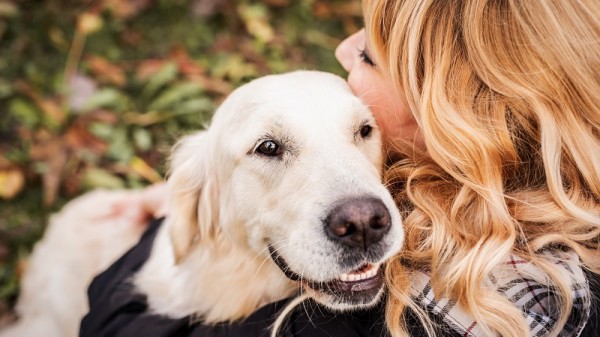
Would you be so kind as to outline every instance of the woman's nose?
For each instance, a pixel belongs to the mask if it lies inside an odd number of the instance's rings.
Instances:
[[[364,48],[364,29],[361,30],[348,37],[341,42],[337,47],[335,51],[335,56],[342,66],[347,72],[351,71],[358,57],[360,50]]]

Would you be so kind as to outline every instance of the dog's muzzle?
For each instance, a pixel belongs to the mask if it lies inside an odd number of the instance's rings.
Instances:
[[[269,249],[270,255],[273,261],[288,278],[294,281],[298,281],[313,290],[331,296],[333,299],[332,304],[342,304],[346,307],[351,306],[368,306],[376,303],[382,291],[384,285],[383,278],[383,269],[380,264],[365,263],[359,267],[347,273],[343,273],[336,278],[332,280],[324,282],[318,282],[307,279],[292,271],[284,259],[280,256],[272,245],[269,245]]]
[[[289,266],[273,245],[269,245],[270,256],[274,262],[289,279],[299,282],[317,293],[315,299],[320,302],[335,309],[346,309],[356,307],[366,307],[376,304],[383,292],[384,283],[382,261],[389,251],[391,245],[385,239],[390,231],[392,222],[390,213],[381,199],[368,195],[346,198],[340,200],[334,204],[323,221],[324,236],[344,253],[339,256],[336,262],[342,269],[347,271],[329,280],[317,282],[295,272]],[[329,296],[318,296],[320,294]]]

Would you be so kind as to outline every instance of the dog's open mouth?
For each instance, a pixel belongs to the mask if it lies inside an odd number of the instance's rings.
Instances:
[[[379,264],[366,263],[359,268],[348,273],[344,273],[340,275],[335,279],[327,282],[315,282],[307,280],[302,280],[302,282],[314,290],[323,292],[331,295],[352,296],[356,296],[360,293],[367,293],[374,292],[373,296],[379,291],[383,284],[383,279],[382,270]]]
[[[289,279],[300,282],[315,291],[330,295],[336,298],[336,302],[343,302],[348,305],[367,305],[376,300],[383,287],[383,268],[380,268],[382,264],[365,263],[358,268],[342,274],[331,280],[322,282],[313,281],[299,275],[291,270],[283,258],[277,253],[273,247],[269,246],[269,250],[271,257],[276,264]]]

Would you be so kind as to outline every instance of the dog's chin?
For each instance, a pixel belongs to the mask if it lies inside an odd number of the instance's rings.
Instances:
[[[283,258],[271,247],[269,247],[271,257],[275,263],[288,278],[301,283],[307,294],[317,302],[333,310],[340,311],[345,311],[362,308],[368,308],[376,305],[382,297],[384,290],[383,269],[381,264],[366,263],[355,269],[342,274],[331,280],[318,282],[306,279],[291,270]]]

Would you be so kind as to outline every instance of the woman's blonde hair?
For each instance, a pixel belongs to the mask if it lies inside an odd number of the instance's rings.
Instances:
[[[545,248],[572,249],[578,254],[584,267],[596,273],[600,272],[600,2],[593,0],[566,1],[562,0],[364,0],[363,4],[367,41],[376,61],[406,95],[427,148],[427,153],[420,153],[408,144],[395,143],[395,152],[401,154],[387,169],[387,181],[395,191],[397,201],[405,210],[406,243],[404,252],[388,265],[387,276],[391,287],[387,315],[389,327],[394,335],[404,335],[402,312],[407,305],[419,310],[407,294],[411,268],[425,269],[431,273],[434,292],[460,301],[486,333],[507,336],[528,336],[529,329],[519,309],[500,294],[484,286],[486,276],[512,253],[527,259],[548,274],[552,285],[556,290],[561,316],[553,335],[564,325],[572,308],[572,296],[567,277],[556,272],[538,253]]]

